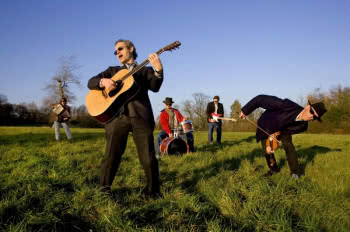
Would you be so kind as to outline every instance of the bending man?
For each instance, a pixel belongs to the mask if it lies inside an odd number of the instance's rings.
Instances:
[[[282,141],[283,147],[286,153],[288,164],[293,178],[298,179],[301,174],[299,168],[297,155],[292,140],[292,135],[306,131],[308,127],[308,121],[316,120],[321,121],[321,117],[327,110],[322,102],[311,104],[310,103],[304,108],[289,99],[281,99],[275,96],[263,95],[258,95],[248,102],[241,110],[240,117],[244,119],[248,115],[256,109],[260,107],[266,110],[261,116],[258,121],[258,126],[269,134],[272,134],[276,132],[280,132],[280,140]],[[274,154],[266,151],[266,139],[269,137],[261,129],[257,128],[256,133],[256,142],[262,141],[261,142],[266,158],[270,170],[267,174],[271,175],[279,171],[274,155]]]

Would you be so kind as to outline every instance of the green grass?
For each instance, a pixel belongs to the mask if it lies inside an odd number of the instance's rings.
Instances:
[[[105,141],[103,129],[72,129],[74,141],[68,142],[62,130],[60,143],[54,140],[54,132],[52,128],[16,127],[0,127],[0,230],[5,231],[350,231],[350,139],[349,135],[302,134],[293,136],[300,164],[305,174],[299,181],[290,178],[288,164],[283,150],[277,150],[276,157],[282,172],[268,178],[263,176],[267,169],[260,145],[256,143],[254,133],[236,133],[224,132],[222,145],[207,145],[207,132],[194,132],[197,152],[181,156],[166,156],[160,160],[160,171],[162,198],[155,200],[145,198],[141,193],[145,183],[144,173],[139,163],[134,143],[130,135],[127,149],[112,187],[112,194],[105,194],[98,189],[99,171],[100,163],[103,158]]]

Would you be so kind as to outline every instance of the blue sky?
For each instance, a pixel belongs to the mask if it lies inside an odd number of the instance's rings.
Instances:
[[[57,71],[59,57],[75,55],[77,64],[82,66],[78,73],[81,77],[82,89],[73,88],[78,100],[71,105],[79,106],[83,103],[88,90],[86,86],[88,79],[109,67],[119,63],[113,54],[115,41],[120,38],[129,39],[135,43],[139,56],[137,62],[141,63],[151,53],[176,40],[183,44],[179,50],[164,53],[160,56],[165,70],[165,80],[159,93],[149,93],[156,116],[163,107],[164,97],[172,97],[177,104],[192,98],[192,93],[201,92],[211,96],[219,94],[227,112],[235,99],[239,99],[242,105],[258,94],[268,94],[297,101],[318,87],[325,91],[337,85],[350,86],[350,25],[350,1],[301,0],[213,1],[165,1],[108,1],[76,0],[0,0],[0,27],[2,32],[0,38],[0,93],[6,95],[10,103],[34,102],[40,105],[46,93],[42,89]]]

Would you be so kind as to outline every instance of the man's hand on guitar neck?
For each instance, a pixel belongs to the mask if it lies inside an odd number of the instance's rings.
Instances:
[[[163,67],[161,62],[157,54],[155,53],[153,53],[148,56],[148,59],[153,67],[155,71],[155,75],[158,76],[160,75],[163,70]]]
[[[117,85],[118,84],[111,79],[107,78],[102,78],[100,81],[100,86],[101,88],[105,88],[107,90],[112,90],[116,88]]]

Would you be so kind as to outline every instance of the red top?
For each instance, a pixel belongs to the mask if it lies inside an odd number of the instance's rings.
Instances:
[[[160,121],[162,129],[169,135],[170,135],[171,131],[171,129],[169,125],[169,116],[166,110],[162,110],[160,116]],[[175,113],[178,124],[179,123],[183,121],[183,117],[180,112],[176,109],[172,108],[171,110]]]

